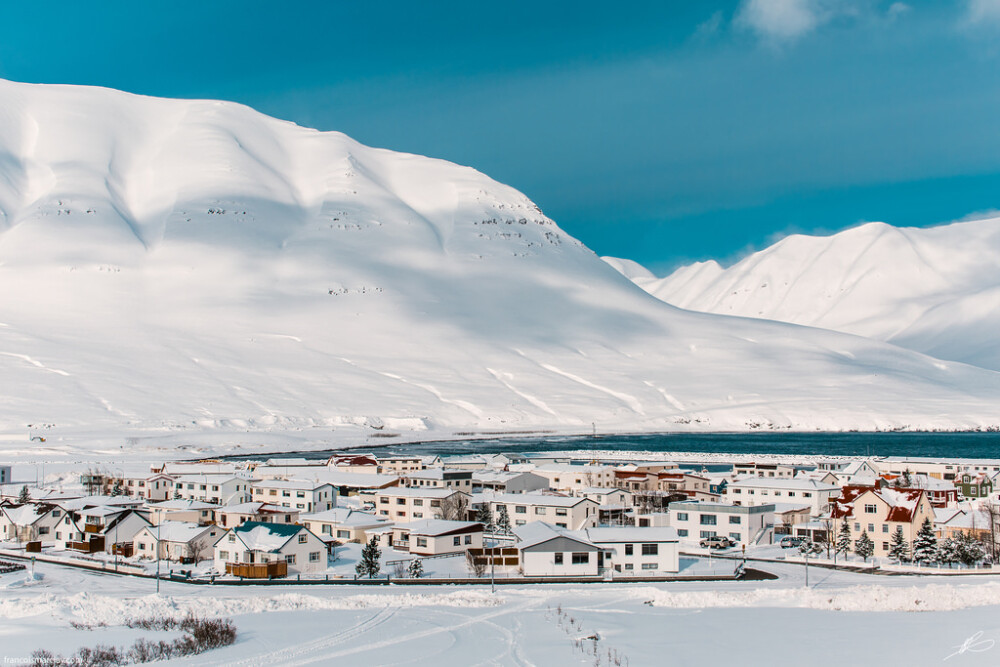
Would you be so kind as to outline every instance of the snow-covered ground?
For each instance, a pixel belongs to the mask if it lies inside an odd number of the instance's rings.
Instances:
[[[626,658],[629,665],[703,664],[709,654],[724,655],[726,664],[769,665],[791,659],[813,665],[878,664],[934,665],[949,657],[951,664],[992,665],[1000,661],[1000,604],[1000,577],[977,578],[973,583],[946,583],[908,576],[885,577],[812,569],[806,590],[801,565],[768,564],[780,579],[762,582],[688,582],[684,583],[502,586],[494,596],[487,587],[202,587],[165,583],[158,597],[151,581],[95,575],[42,564],[35,569],[39,579],[24,586],[25,573],[0,576],[0,629],[5,657],[18,659],[41,647],[64,653],[99,643],[129,644],[140,636],[168,636],[119,627],[126,618],[192,613],[233,618],[240,632],[236,645],[199,656],[192,664],[297,665],[338,663],[356,665],[537,665],[608,664],[608,653]],[[72,629],[70,622],[108,625],[91,630]]]

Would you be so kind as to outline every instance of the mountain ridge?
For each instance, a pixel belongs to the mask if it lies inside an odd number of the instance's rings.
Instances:
[[[995,425],[1000,374],[933,359],[892,346],[814,329],[690,312],[666,305],[638,288],[544,215],[528,197],[466,166],[361,145],[343,134],[313,131],[227,102],[146,99],[107,89],[0,82],[0,281],[0,390],[5,406],[0,432],[38,423],[115,428],[252,428],[379,423],[390,428],[555,426],[565,428],[746,430],[756,428],[974,428]]]

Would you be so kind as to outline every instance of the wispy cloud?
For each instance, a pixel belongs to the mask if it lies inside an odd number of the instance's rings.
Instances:
[[[693,36],[697,39],[707,39],[718,34],[723,23],[724,19],[723,12],[720,10],[715,12],[706,20],[698,25]]]
[[[895,20],[907,14],[913,10],[911,6],[903,2],[894,2],[889,7],[885,15],[891,20]]]
[[[749,29],[764,38],[780,41],[788,41],[796,39],[812,31],[825,20],[824,13],[817,0],[743,0],[735,19],[735,25]]]
[[[1000,26],[1000,0],[968,0],[965,16],[965,23],[972,26],[983,26],[987,25]]]

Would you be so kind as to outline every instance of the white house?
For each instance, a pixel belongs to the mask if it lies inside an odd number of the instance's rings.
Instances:
[[[206,525],[214,522],[214,513],[218,505],[201,501],[181,499],[176,499],[148,505],[150,516],[150,522],[154,525],[167,521],[191,523],[201,525]]]
[[[550,523],[556,527],[574,530],[595,526],[598,520],[598,503],[588,498],[528,493],[522,494],[477,495],[477,502],[489,502],[491,513],[496,523],[500,506],[504,506],[513,528],[539,521]]]
[[[65,519],[65,511],[53,504],[41,503],[29,503],[17,506],[0,506],[0,539],[7,541],[29,542],[34,541],[48,541],[56,539],[55,534],[60,522]]]
[[[370,496],[363,495],[362,498],[370,497],[374,503],[376,515],[395,522],[404,522],[422,519],[436,519],[463,520],[469,503],[470,495],[458,490],[443,488],[419,488],[392,487],[385,489],[380,489]]]
[[[558,464],[549,464],[536,467],[532,472],[549,480],[549,488],[565,491],[577,491],[590,487],[616,487],[616,479],[613,467],[593,464],[580,465]]]
[[[669,504],[670,525],[675,528],[681,542],[696,544],[702,539],[714,536],[725,536],[742,545],[748,545],[761,536],[768,526],[773,526],[775,506],[771,504],[764,505],[744,506],[725,503],[698,501],[683,501]]]
[[[250,502],[233,505],[228,505],[214,509],[214,520],[216,524],[224,528],[230,528],[252,520],[265,523],[297,523],[300,515],[298,510],[262,502]]]
[[[389,525],[389,521],[364,512],[343,507],[338,507],[324,512],[301,515],[300,522],[307,528],[326,542],[334,542],[338,543],[357,542],[364,543],[368,541],[368,531]]]
[[[585,529],[579,533],[592,543],[606,550],[605,567],[611,567],[617,573],[637,575],[659,575],[679,572],[679,540],[676,529],[671,528],[598,527]]]
[[[515,545],[518,550],[520,566],[525,576],[532,577],[563,576],[599,576],[605,565],[605,557],[613,553],[583,537],[578,532],[566,530],[544,522],[534,521],[514,530],[519,542]]]
[[[284,507],[293,508],[303,513],[308,513],[328,510],[336,506],[336,490],[330,483],[300,479],[282,480],[277,478],[252,482],[252,497],[255,502],[266,502]]]
[[[403,549],[414,555],[426,556],[465,552],[472,548],[481,549],[483,545],[483,525],[476,522],[454,521],[431,519],[401,524],[395,524],[392,528],[392,540],[394,549]]]
[[[250,481],[242,477],[227,475],[213,475],[178,475],[174,477],[174,498],[191,500],[219,505],[240,503],[250,501]]]
[[[0,468],[0,485],[7,484],[11,483],[12,479],[11,474],[11,465],[2,465]]]
[[[247,565],[283,562],[287,565],[287,574],[318,572],[327,569],[327,547],[323,541],[304,526],[273,523],[247,522],[228,531],[213,545],[217,569],[221,572],[231,571],[233,565],[243,564]]]
[[[472,473],[473,488],[478,491],[490,491],[496,493],[520,493],[543,490],[549,487],[548,479],[530,472],[499,471],[493,470],[477,470]]]
[[[446,470],[442,468],[434,468],[407,472],[401,477],[404,485],[411,487],[447,488],[463,491],[470,494],[473,485],[472,476],[472,471],[464,470]]]
[[[159,559],[188,563],[195,563],[213,556],[212,546],[223,531],[214,525],[198,525],[194,523],[170,521],[165,521],[155,526],[148,526],[139,530],[133,541],[133,554],[142,558],[156,559],[159,552]]]
[[[829,511],[832,501],[841,495],[841,487],[805,478],[769,478],[752,477],[738,479],[728,484],[722,499],[728,503],[745,506],[763,505],[777,503],[809,504],[812,516],[819,516]]]

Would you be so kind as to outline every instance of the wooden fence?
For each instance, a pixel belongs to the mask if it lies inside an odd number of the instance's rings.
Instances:
[[[252,579],[268,579],[274,577],[283,577],[287,576],[287,563],[283,560],[274,562],[254,564],[232,563],[226,563],[226,573],[245,578]]]
[[[494,547],[492,548],[472,548],[468,550],[471,557],[479,564],[488,566],[492,563],[497,566],[519,566],[519,553],[517,548],[511,547]]]

